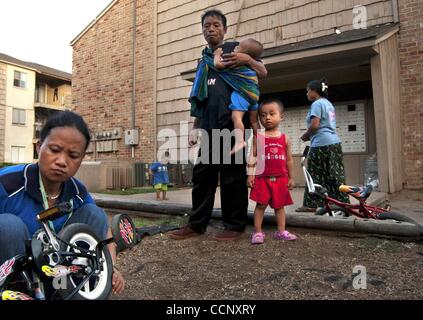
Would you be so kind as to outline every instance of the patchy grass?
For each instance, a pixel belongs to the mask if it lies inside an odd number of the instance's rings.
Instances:
[[[187,223],[188,221],[189,216],[170,216],[162,218],[148,218],[132,216],[131,217],[134,223],[137,228],[141,227],[145,227],[155,225],[161,225],[168,224],[172,225],[181,226]]]

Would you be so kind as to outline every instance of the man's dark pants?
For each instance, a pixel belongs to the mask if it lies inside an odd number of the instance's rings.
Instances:
[[[194,166],[193,173],[192,206],[193,204],[192,213],[189,222],[190,227],[195,231],[201,233],[205,232],[211,217],[213,209],[216,189],[220,178],[221,200],[221,207],[224,226],[226,230],[241,232],[245,230],[248,220],[247,212],[248,208],[248,189],[246,184],[247,178],[245,161],[241,164],[213,164],[211,160],[209,164],[199,163]],[[232,162],[234,162],[234,157],[232,157]],[[212,150],[209,155],[212,155]]]

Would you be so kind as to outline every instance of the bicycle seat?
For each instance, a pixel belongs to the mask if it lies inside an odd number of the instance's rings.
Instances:
[[[358,199],[366,199],[369,197],[373,190],[373,186],[372,185],[362,186],[352,186],[342,185],[339,187],[339,191],[346,193]]]

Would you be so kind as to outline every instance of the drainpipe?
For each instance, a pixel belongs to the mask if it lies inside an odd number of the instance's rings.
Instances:
[[[398,0],[392,0],[392,5],[393,13],[394,23],[398,23],[399,21],[399,13]]]
[[[153,146],[154,150],[153,157],[157,156],[157,152],[158,147],[157,142],[157,131],[158,126],[157,117],[157,57],[158,29],[157,25],[158,21],[157,19],[158,15],[158,1],[154,1],[153,21],[154,25],[154,30],[153,35],[154,33],[153,48],[153,60],[154,58],[153,67],[153,123],[154,127],[153,132]],[[155,159],[151,159],[152,162]]]
[[[133,20],[132,29],[133,29],[132,36],[132,102],[131,109],[132,113],[131,118],[131,122],[132,129],[135,129],[135,109],[136,87],[136,67],[135,63],[136,61],[135,57],[136,51],[136,8],[137,0],[133,0]],[[132,158],[135,158],[135,146],[131,146],[132,152]]]

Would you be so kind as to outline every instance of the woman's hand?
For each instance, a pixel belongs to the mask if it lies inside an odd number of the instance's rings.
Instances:
[[[115,267],[113,267],[112,286],[113,295],[114,294],[119,295],[124,291],[125,285],[125,281],[122,275],[119,270]]]

